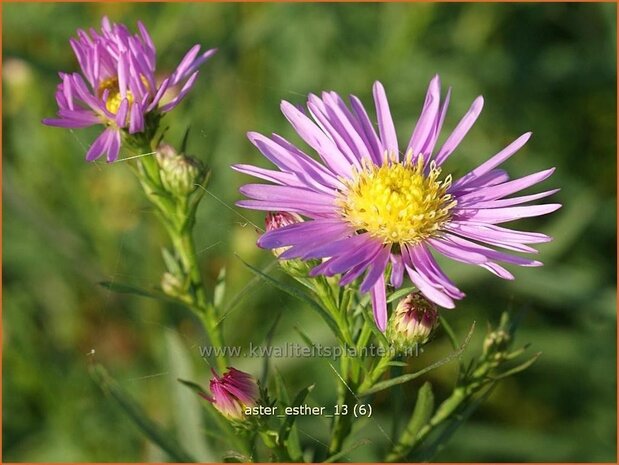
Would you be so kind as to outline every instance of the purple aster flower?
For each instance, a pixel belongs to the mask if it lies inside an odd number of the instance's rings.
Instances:
[[[259,397],[259,389],[256,381],[251,375],[231,367],[221,377],[212,369],[213,376],[209,385],[212,397],[205,394],[201,394],[205,399],[212,403],[214,407],[226,417],[233,420],[241,420],[245,418],[244,411],[246,407],[252,407],[256,405]]]
[[[325,259],[312,270],[311,275],[341,275],[340,284],[345,285],[364,275],[359,290],[364,293],[370,292],[376,324],[383,331],[387,325],[386,274],[393,288],[400,288],[405,272],[421,293],[440,306],[453,309],[455,300],[465,296],[440,268],[433,254],[438,253],[457,261],[480,266],[503,279],[514,279],[502,263],[539,267],[541,262],[495,249],[529,253],[537,251],[528,245],[552,240],[545,234],[512,230],[498,225],[515,219],[543,215],[559,209],[560,204],[522,205],[555,193],[556,189],[530,195],[506,197],[549,178],[554,168],[513,180],[499,166],[526,143],[531,134],[527,132],[484,163],[457,180],[441,175],[441,168],[473,125],[482,108],[483,98],[478,97],[439,150],[434,150],[446,114],[450,92],[441,103],[439,76],[430,82],[423,108],[407,146],[399,146],[383,85],[376,81],[373,91],[378,123],[377,132],[359,99],[351,95],[349,107],[336,92],[323,92],[322,98],[310,94],[307,105],[309,117],[289,102],[281,102],[282,112],[300,136],[320,157],[322,164],[279,135],[247,134],[250,140],[279,170],[271,170],[245,165],[233,166],[237,171],[270,181],[272,185],[248,184],[239,190],[250,199],[237,202],[240,207],[269,211],[281,210],[306,216],[309,220],[267,232],[260,237],[258,245],[265,248],[288,247],[280,259]]]
[[[139,34],[131,34],[125,25],[111,22],[104,16],[100,33],[91,28],[88,33],[78,29],[77,38],[72,38],[70,42],[83,73],[60,73],[61,82],[57,87],[56,98],[59,109],[57,119],[44,119],[43,124],[68,128],[81,128],[103,123],[107,127],[88,149],[86,159],[91,162],[106,153],[109,163],[117,159],[121,143],[121,134],[124,129],[131,134],[145,132],[146,116],[151,113],[165,113],[175,107],[191,89],[198,75],[198,68],[217,51],[213,48],[200,54],[200,45],[196,45],[189,50],[173,73],[157,84],[155,76],[156,62],[156,52],[154,44],[143,24],[138,22]],[[178,86],[180,90],[172,100],[162,105],[162,98],[167,91]]]

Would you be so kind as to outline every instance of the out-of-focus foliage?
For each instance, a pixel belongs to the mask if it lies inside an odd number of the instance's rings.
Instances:
[[[54,95],[58,71],[74,71],[77,65],[67,41],[77,28],[98,27],[102,14],[134,26],[139,18],[148,26],[158,48],[160,69],[170,70],[193,43],[219,47],[219,53],[206,65],[190,97],[166,119],[175,122],[167,137],[178,145],[187,126],[191,125],[189,151],[207,161],[213,170],[209,193],[201,206],[196,234],[202,264],[212,286],[222,265],[227,267],[227,300],[245,292],[224,321],[229,344],[262,343],[276,316],[283,314],[273,343],[303,342],[293,328],[298,325],[316,342],[330,342],[327,330],[309,309],[267,285],[245,287],[253,278],[237,257],[265,267],[273,257],[254,246],[262,216],[234,208],[238,185],[248,179],[227,168],[232,162],[266,164],[245,139],[245,131],[277,132],[298,142],[278,110],[280,98],[302,104],[307,93],[330,89],[370,101],[373,80],[384,82],[402,140],[406,139],[420,109],[428,80],[437,72],[453,91],[446,127],[452,129],[475,96],[482,93],[487,101],[483,115],[447,166],[457,175],[479,163],[525,131],[533,130],[533,140],[506,165],[514,177],[555,165],[558,171],[545,186],[563,188],[556,197],[565,207],[554,215],[518,225],[550,233],[556,240],[539,248],[545,268],[513,270],[517,280],[504,283],[480,269],[449,264],[446,269],[469,295],[456,310],[444,314],[461,334],[476,320],[481,324],[469,351],[480,346],[485,321],[496,321],[503,309],[512,308],[523,316],[517,339],[544,353],[531,369],[501,384],[437,458],[446,461],[615,461],[616,179],[615,4],[448,4],[4,4],[3,9],[3,460],[8,461],[142,461],[166,459],[95,386],[88,374],[89,363],[100,361],[155,420],[183,435],[188,429],[173,396],[178,369],[168,339],[173,330],[192,358],[193,378],[205,383],[209,372],[197,349],[205,341],[188,311],[143,298],[111,293],[96,283],[107,280],[148,287],[158,284],[163,267],[158,249],[166,239],[125,165],[86,164],[82,158],[96,131],[69,131],[41,126],[40,120],[55,113]],[[389,443],[388,417],[412,409],[421,380],[372,399],[376,414],[353,436],[371,440],[346,456],[351,460],[372,462]],[[327,359],[275,359],[273,363],[293,391],[315,382],[309,403],[330,406],[335,398],[335,380]],[[325,418],[300,418],[301,440],[306,449],[325,438]],[[431,373],[437,398],[448,393],[454,376],[453,365]],[[439,334],[422,355],[421,364],[448,351],[447,337]],[[263,361],[243,357],[234,365],[258,375]],[[393,397],[400,399],[396,412],[387,406]]]

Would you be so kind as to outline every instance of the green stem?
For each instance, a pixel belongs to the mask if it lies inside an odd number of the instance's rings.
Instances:
[[[404,438],[399,441],[399,447],[394,448],[386,457],[386,462],[401,462],[409,455],[419,447],[432,432],[455,414],[470,397],[465,387],[457,387],[452,393],[439,407],[428,423],[421,428],[414,438]],[[407,443],[408,447],[403,446]]]
[[[193,238],[190,229],[181,227],[181,231],[176,234],[172,237],[172,241],[187,275],[190,283],[189,294],[194,311],[198,314],[213,347],[223,347],[223,342],[222,327],[219,323],[215,309],[208,299],[204,287],[202,274],[199,266]],[[216,360],[218,370],[222,372],[227,368],[227,356],[223,353],[219,353]]]
[[[369,373],[359,388],[359,392],[363,395],[363,393],[369,389],[374,386],[389,367],[389,364],[392,360],[391,356],[388,355],[381,358],[373,369]]]
[[[158,162],[155,157],[146,156],[140,159],[137,163],[136,174],[145,193],[150,202],[156,207],[158,215],[169,236],[174,248],[180,259],[183,269],[189,282],[189,288],[187,294],[182,298],[198,316],[213,347],[223,348],[223,343],[222,327],[219,323],[215,309],[208,299],[204,286],[203,277],[198,262],[195,246],[192,235],[192,228],[195,222],[195,205],[190,206],[188,198],[173,196],[164,190],[160,179]],[[218,354],[216,361],[217,367],[221,373],[227,368],[227,358],[223,351]],[[134,141],[143,153],[148,153],[153,150],[148,141]]]
[[[339,453],[342,449],[345,440],[350,433],[352,428],[351,419],[353,416],[353,410],[356,399],[354,393],[349,389],[354,389],[344,377],[345,382],[340,383],[338,391],[338,408],[341,414],[334,417],[334,422],[332,430],[332,436],[329,448],[329,456],[333,456]],[[347,376],[346,370],[348,363],[348,359],[344,356],[341,363],[342,365],[342,376]],[[346,406],[346,414],[342,414],[344,411],[342,406]]]
[[[484,361],[480,361],[480,365],[475,369],[466,383],[456,387],[452,393],[445,401],[441,403],[435,413],[427,423],[421,428],[414,438],[406,438],[406,440],[400,440],[400,443],[406,443],[408,447],[403,447],[403,444],[391,451],[386,458],[386,462],[400,462],[421,446],[428,436],[445,422],[460,411],[486,383],[487,377],[492,369],[496,368],[497,363]]]

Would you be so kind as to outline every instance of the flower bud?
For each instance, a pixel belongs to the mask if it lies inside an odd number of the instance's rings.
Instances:
[[[303,218],[299,215],[295,213],[285,212],[270,212],[266,214],[265,221],[265,228],[267,232],[287,226],[298,223],[303,222]]]
[[[265,218],[265,230],[268,232],[287,226],[298,223],[303,222],[303,218],[295,213],[285,212],[279,211],[281,212],[268,212]],[[289,247],[281,247],[279,248],[272,249],[273,254],[278,257]]]
[[[205,171],[204,167],[200,161],[192,157],[177,153],[173,147],[167,144],[161,144],[157,150],[156,156],[160,167],[160,174],[162,183],[165,189],[171,193],[178,196],[186,196],[192,193],[196,188],[196,184],[200,184],[204,180]]]
[[[212,397],[204,396],[220,413],[230,420],[244,420],[245,416],[244,411],[246,407],[254,407],[257,403],[259,396],[259,390],[256,380],[250,375],[234,368],[229,367],[227,371],[221,377],[213,370],[213,378],[210,382],[210,389]]]
[[[183,295],[186,290],[182,280],[177,276],[169,272],[165,272],[161,279],[160,286],[164,293],[172,297],[179,297]]]
[[[429,338],[432,332],[437,325],[438,317],[438,313],[436,305],[427,300],[421,293],[417,292],[408,295],[399,302],[390,320],[388,331],[388,337],[391,343],[399,350],[410,348],[411,346],[424,344]]]
[[[495,330],[490,332],[486,337],[483,344],[483,353],[486,355],[498,355],[502,354],[508,350],[511,343],[511,338],[510,334],[506,331],[499,328]]]

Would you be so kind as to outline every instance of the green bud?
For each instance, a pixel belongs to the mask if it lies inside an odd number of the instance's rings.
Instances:
[[[489,333],[486,337],[483,344],[483,351],[484,355],[499,355],[505,353],[509,348],[511,344],[511,338],[510,334],[506,331],[499,328]]]
[[[397,350],[404,350],[416,345],[420,345],[426,343],[437,325],[438,321],[438,311],[436,305],[427,300],[419,291],[408,295],[399,302],[390,319],[387,331],[387,336],[389,340]]]
[[[156,156],[160,169],[160,174],[162,185],[168,192],[181,197],[191,194],[196,188],[196,184],[201,184],[205,177],[205,169],[201,162],[195,158],[182,154],[178,154],[173,147],[167,144],[161,144],[157,150]]]
[[[160,285],[164,293],[172,297],[179,298],[185,294],[186,290],[183,280],[177,276],[169,272],[165,272],[162,277]]]

